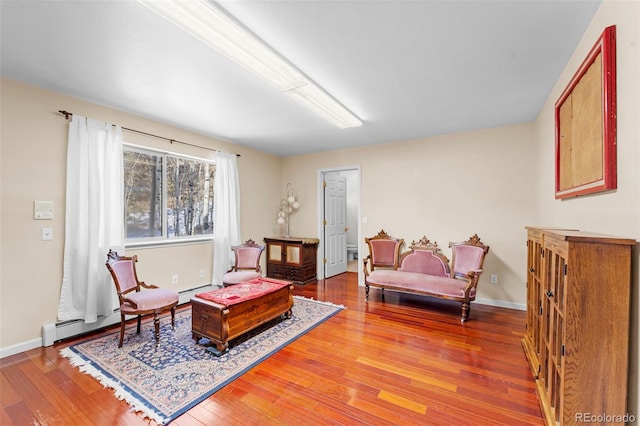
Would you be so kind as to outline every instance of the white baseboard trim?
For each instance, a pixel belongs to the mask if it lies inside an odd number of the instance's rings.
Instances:
[[[42,346],[42,339],[37,338],[26,342],[24,342],[4,348],[0,348],[0,358],[4,358],[13,355],[33,349]]]
[[[526,303],[518,303],[506,301],[497,300],[484,298],[478,298],[472,303],[477,303],[479,304],[492,306],[505,308],[524,311],[526,310]]]
[[[44,324],[42,327],[42,337],[38,339],[34,339],[5,348],[0,348],[0,358],[2,358],[39,347],[44,347],[49,346],[58,341],[116,324],[120,323],[120,313],[117,311],[110,315],[99,317],[97,322],[88,324],[81,320],[65,321],[66,322]],[[200,287],[183,291],[179,293],[179,304],[187,303],[195,294],[214,290],[221,287],[212,285],[207,285]]]

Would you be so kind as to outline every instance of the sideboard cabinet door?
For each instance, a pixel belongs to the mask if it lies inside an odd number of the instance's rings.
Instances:
[[[528,228],[527,253],[527,321],[523,345],[529,361],[533,376],[537,379],[540,372],[541,346],[541,338],[540,331],[542,327],[542,289],[541,282],[543,253],[542,232],[540,229]]]

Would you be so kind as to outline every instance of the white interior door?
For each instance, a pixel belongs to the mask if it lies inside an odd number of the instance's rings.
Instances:
[[[325,279],[347,271],[346,226],[347,205],[346,194],[346,177],[335,174],[325,174],[324,179],[324,230],[325,264]]]

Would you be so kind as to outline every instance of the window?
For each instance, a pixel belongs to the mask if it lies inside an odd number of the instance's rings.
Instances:
[[[196,237],[213,235],[213,188],[215,169],[213,162],[143,149],[124,145],[124,204],[127,241],[144,241]]]

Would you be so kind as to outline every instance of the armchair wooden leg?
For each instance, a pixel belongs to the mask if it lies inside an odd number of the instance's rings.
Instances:
[[[158,315],[157,317],[157,312],[154,312],[154,328],[155,334],[156,346],[159,346],[160,340],[159,320]]]
[[[124,333],[125,329],[125,317],[122,313],[121,316],[121,322],[120,335],[118,348],[122,348],[123,344]]]
[[[140,334],[141,330],[141,315],[138,315],[137,318],[137,329],[136,333],[139,334]]]
[[[462,304],[462,308],[461,323],[463,324],[468,320],[470,309],[470,304],[466,302],[463,302]]]
[[[175,329],[175,312],[176,308],[174,307],[172,308],[171,309],[171,319],[172,329]]]
[[[368,284],[367,286],[365,283],[365,301],[368,301],[369,293],[370,288]]]

